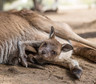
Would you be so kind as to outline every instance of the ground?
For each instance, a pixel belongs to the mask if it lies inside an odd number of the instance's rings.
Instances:
[[[34,68],[27,68],[19,66],[14,66],[2,65],[1,63],[0,68],[0,84],[95,84],[96,82],[96,63],[94,63],[90,61],[85,58],[78,56],[73,56],[74,59],[78,60],[78,61],[83,69],[83,73],[80,79],[81,80],[75,80],[68,70],[66,68],[58,67],[60,66],[51,65],[47,65],[45,66],[45,70],[38,69]],[[91,41],[96,42],[96,13],[96,9],[90,9],[86,10],[80,10],[70,11],[66,11],[56,14],[46,14],[48,17],[55,21],[60,22],[65,22],[71,25],[72,29],[78,34],[83,37]]]

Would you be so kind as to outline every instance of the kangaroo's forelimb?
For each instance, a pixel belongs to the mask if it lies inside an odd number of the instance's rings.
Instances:
[[[28,67],[27,61],[26,57],[27,59],[27,56],[25,52],[25,47],[26,49],[27,45],[29,46],[30,45],[31,46],[36,45],[36,46],[40,44],[42,42],[40,41],[18,41],[18,45],[17,43],[18,48],[19,56],[21,60],[22,65],[26,67]]]

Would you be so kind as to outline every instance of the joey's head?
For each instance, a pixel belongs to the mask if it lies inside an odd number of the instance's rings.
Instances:
[[[65,42],[65,44],[61,44],[60,42],[55,39],[55,32],[53,27],[51,27],[51,30],[49,35],[49,39],[46,40],[42,42],[38,50],[39,55],[40,57],[39,62],[43,63],[44,61],[47,62],[45,61],[50,61],[54,59],[56,57],[60,55],[61,51],[66,52],[67,52],[73,49],[73,48],[70,44],[66,44]]]

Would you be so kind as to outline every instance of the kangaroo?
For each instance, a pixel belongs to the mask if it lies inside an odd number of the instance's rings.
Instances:
[[[71,40],[79,42],[90,46],[96,49],[96,44],[92,42],[86,40],[80,37],[70,29],[70,28],[67,24],[57,23],[51,20],[47,17],[43,15],[41,15],[29,10],[20,10],[22,11],[10,12],[0,12],[0,63],[7,64],[5,63],[10,63],[10,60],[17,57],[18,55],[18,50],[17,45],[20,40],[22,45],[22,41],[38,41],[42,41],[42,38],[44,42],[48,36],[49,31],[50,33],[50,28],[52,25],[55,29],[55,34],[57,39],[61,44],[61,42],[64,43],[64,40],[61,40],[63,39],[68,40]],[[78,62],[73,60],[74,59],[70,59],[71,55],[72,55],[72,51],[70,51],[68,52],[60,53],[60,56],[55,58],[54,62],[52,61],[55,64],[61,65],[70,69],[73,73],[78,74],[79,72],[79,75],[77,75],[77,78],[80,78],[82,70],[79,66]],[[26,62],[26,56],[24,57],[21,56],[21,61],[26,64],[23,66],[27,66]],[[23,59],[24,58],[25,58],[25,60]],[[61,37],[59,38],[57,37]],[[32,45],[32,42],[31,43]],[[59,49],[60,51],[60,48]]]
[[[95,49],[96,49],[96,44],[87,40],[82,38],[72,31],[71,27],[65,23],[60,23],[62,22],[56,23],[58,22],[53,22],[52,20],[47,17],[43,15],[43,16],[34,12],[33,12],[29,10],[25,10],[27,9],[20,11],[19,13],[15,12],[14,14],[18,14],[19,16],[23,17],[31,23],[31,25],[33,25],[38,31],[38,29],[45,32],[49,33],[50,29],[49,30],[50,26],[54,26],[54,27],[56,31],[55,33],[56,35],[57,36],[63,39],[70,40],[72,40],[86,45],[92,47],[89,49],[85,48],[84,49],[84,45],[82,49],[77,49],[77,51],[74,53],[77,55],[81,55],[82,57],[82,52],[85,51],[83,55],[85,57],[94,62],[96,62],[95,50],[92,50]],[[88,53],[86,52],[92,52],[92,55]],[[94,49],[90,49],[92,48],[93,48]],[[77,52],[78,51],[78,54]]]
[[[31,60],[31,63],[34,63],[34,59],[33,61],[34,58],[39,64],[50,63],[65,66],[63,67],[69,68],[73,75],[74,74],[77,78],[81,78],[80,77],[82,73],[82,69],[79,65],[79,63],[75,60],[74,60],[69,57],[70,56],[72,55],[73,48],[71,44],[68,42],[69,43],[64,43],[62,44],[58,41],[55,39],[55,34],[54,29],[55,28],[51,27],[51,31],[49,37],[49,39],[45,38],[47,39],[44,41],[33,41],[35,40],[29,41],[19,41],[17,47],[18,45],[19,55],[18,55],[20,58],[23,66],[27,67],[28,65],[27,59]],[[35,55],[31,55],[31,58],[28,54],[28,57],[25,52],[25,50],[28,50],[26,49],[27,47],[28,46],[34,47],[37,52],[37,54]],[[68,55],[69,55],[68,57],[67,55]]]
[[[73,48],[71,44],[70,43],[66,43],[62,44],[58,41],[55,39],[55,34],[54,29],[55,28],[51,27],[50,35],[49,36],[49,40],[47,37],[46,40],[43,40],[43,38],[40,42],[40,40],[36,41],[37,40],[27,41],[18,41],[17,47],[18,47],[19,56],[21,59],[23,66],[27,67],[27,62],[25,58],[24,60],[24,56],[27,57],[26,52],[26,50],[29,51],[35,52],[36,56],[38,53],[37,59],[40,61],[37,62],[41,62],[45,61],[45,62],[53,60],[54,58],[60,55],[61,51],[67,52],[71,50],[73,50]],[[31,46],[31,49],[29,49],[29,46]],[[41,59],[42,57],[42,61],[41,61],[38,59]]]
[[[56,35],[57,36],[63,39],[76,41],[77,42],[82,43],[91,47],[92,48],[96,49],[96,44],[89,41],[85,39],[84,39],[78,35],[74,32],[73,32],[71,28],[68,24],[64,23],[61,23],[59,22],[60,23],[56,22],[52,21],[52,20],[45,16],[37,13],[30,10],[29,10],[24,9],[24,10],[19,11],[21,12],[13,12],[13,14],[17,15],[24,18],[25,19],[30,23],[30,25],[34,26],[37,30],[39,30],[49,33],[50,31],[50,27],[53,26],[54,26],[54,27],[56,31],[55,33]]]

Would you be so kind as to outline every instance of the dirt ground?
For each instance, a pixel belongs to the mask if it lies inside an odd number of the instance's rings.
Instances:
[[[16,66],[0,65],[0,84],[96,84],[96,64],[82,57],[78,56],[73,56],[74,59],[78,60],[78,61],[83,69],[83,73],[81,79],[79,80],[75,80],[68,70],[64,68],[58,66],[52,65],[47,65],[45,66],[45,70],[38,69],[34,68],[25,68],[20,66]],[[81,36],[91,41],[96,42],[96,9],[91,9],[86,10],[81,10],[69,11],[61,12],[57,14],[53,13],[55,14],[49,13],[51,14],[46,14],[48,17],[55,21],[60,22],[66,22],[71,25],[73,30]]]

